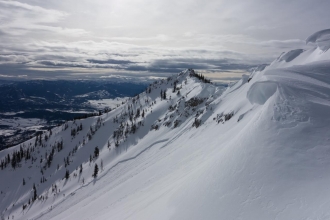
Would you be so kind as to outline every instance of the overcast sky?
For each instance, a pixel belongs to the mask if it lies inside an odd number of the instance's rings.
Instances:
[[[252,66],[271,62],[284,51],[299,48],[306,48],[305,39],[316,31],[329,28],[330,14],[330,0],[206,0],[64,0],[28,0],[16,1],[0,0],[0,77],[12,76],[30,79],[35,78],[96,78],[110,75],[153,76],[164,76],[181,71],[186,68],[193,68],[205,73],[212,77],[220,77],[224,80],[232,80],[239,76]]]

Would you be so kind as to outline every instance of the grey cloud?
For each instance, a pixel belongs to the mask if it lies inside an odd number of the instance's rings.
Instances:
[[[22,55],[10,54],[12,55],[0,55],[0,64],[3,63],[24,63],[28,62],[28,58],[26,56]]]
[[[292,39],[288,40],[275,40],[263,41],[256,43],[264,47],[271,47],[278,48],[282,49],[295,48],[305,47],[305,41],[300,39]]]
[[[250,68],[255,65],[250,65],[239,63],[241,61],[230,59],[210,59],[190,58],[179,58],[181,59],[161,60],[157,60],[151,63],[151,66],[155,68],[156,67],[169,69],[190,68],[202,70],[216,70],[220,71],[235,70],[246,70]]]
[[[6,33],[0,29],[0,36],[4,36],[8,34]]]
[[[250,31],[263,30],[271,30],[276,28],[274,27],[273,27],[266,25],[261,25],[257,26],[253,25],[248,27],[245,29]]]
[[[136,63],[128,60],[119,60],[113,59],[101,60],[91,59],[87,59],[88,62],[98,64],[131,64]]]
[[[107,72],[117,72],[127,74],[129,73],[141,75],[142,74],[162,76],[169,74],[176,73],[188,68],[191,68],[202,71],[212,73],[238,71],[246,71],[252,66],[245,64],[241,64],[238,60],[220,59],[201,59],[181,58],[179,59],[158,59],[148,63],[138,63],[127,60],[124,62],[118,62],[118,60],[112,60],[112,62],[100,63],[99,62],[91,63],[89,61],[69,61],[39,60],[26,63],[6,64],[0,65],[0,74],[19,75],[26,74],[30,77],[40,77],[43,75],[52,76],[57,73],[57,78],[66,77],[74,75],[78,76],[85,73],[84,69],[88,71],[90,76],[100,74],[99,70],[102,69]]]
[[[73,35],[80,36],[87,33],[85,30],[77,28],[70,28],[55,26],[54,23],[57,23],[69,15],[65,12],[52,9],[48,9],[38,6],[20,2],[16,1],[6,1],[2,0],[0,3],[0,29],[1,33],[5,33],[7,35],[17,36],[30,34],[34,35],[36,31],[55,33],[63,35],[67,35],[71,36]],[[43,36],[40,32],[38,36]]]
[[[192,68],[198,70],[202,70],[210,72],[229,72],[235,70],[241,70],[245,71],[249,69],[255,65],[242,64],[240,63],[234,63],[239,61],[230,60],[226,59],[195,59],[184,58],[180,59],[166,59],[168,60],[160,59],[152,61],[149,65],[145,66],[137,65],[131,65],[123,68],[124,70],[135,71],[144,71],[158,73],[160,72],[165,73],[177,73],[183,70],[188,68]]]
[[[41,65],[47,67],[68,67],[77,68],[75,67],[84,68],[89,68],[92,66],[88,66],[88,63],[70,62],[56,61],[54,61],[46,60],[42,60],[42,61],[31,62],[30,65],[30,66],[39,67]]]

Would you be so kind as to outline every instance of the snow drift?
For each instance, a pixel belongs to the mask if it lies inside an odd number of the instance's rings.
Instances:
[[[190,69],[164,80],[160,80],[150,85],[145,92],[129,99],[116,109],[98,116],[69,122],[44,134],[21,145],[22,150],[33,149],[30,153],[33,159],[22,160],[14,169],[10,162],[0,172],[0,211],[4,218],[27,219],[252,219],[279,219],[283,220],[302,219],[330,219],[330,174],[330,141],[328,134],[330,127],[330,67],[329,52],[314,48],[299,53],[294,59],[275,60],[270,66],[255,69],[249,77],[245,76],[233,86],[224,91],[207,81]],[[0,152],[0,161],[4,160],[20,150],[19,146]],[[54,146],[63,142],[64,148],[55,148],[51,165],[46,164]],[[93,177],[96,163],[100,168],[97,177]],[[38,198],[31,202],[35,190]],[[95,155],[96,146],[100,153]],[[65,179],[67,169],[70,175]]]
[[[302,49],[294,49],[296,50],[292,50],[286,53],[285,53],[278,58],[278,61],[281,61],[290,62],[300,55],[300,54],[304,52],[304,50]]]
[[[247,97],[252,104],[256,103],[260,105],[262,105],[275,93],[277,89],[277,85],[275,82],[267,81],[260,81],[262,82],[258,82],[254,83],[248,91],[247,93]]]
[[[323,51],[327,51],[330,47],[330,29],[325,29],[327,30],[322,30],[315,33],[306,39],[306,44],[311,43],[315,43],[318,47],[319,48]]]

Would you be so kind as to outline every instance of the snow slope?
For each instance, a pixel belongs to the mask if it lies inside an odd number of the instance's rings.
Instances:
[[[270,66],[256,69],[249,77],[243,76],[241,80],[224,92],[214,85],[205,83],[194,77],[194,70],[187,70],[171,78],[154,83],[142,94],[130,99],[114,110],[101,116],[75,121],[54,129],[48,140],[42,140],[43,148],[37,143],[32,156],[38,158],[32,165],[30,160],[21,162],[21,167],[14,169],[9,165],[0,172],[0,210],[4,218],[27,219],[242,219],[289,219],[330,219],[330,140],[328,136],[330,128],[330,60],[326,59],[330,52],[314,48],[301,52],[293,58],[275,60]],[[44,175],[40,173],[40,158],[50,153],[51,145],[63,140],[64,149],[55,153],[53,161],[48,169],[43,169]],[[33,194],[33,182],[40,198],[23,208]],[[73,138],[70,133],[80,122],[84,128]],[[0,159],[20,148],[16,147],[0,152]],[[101,153],[90,162],[89,158],[97,145]],[[99,164],[100,170],[96,179],[92,177],[95,164]],[[64,166],[64,158],[70,154],[70,165]],[[21,147],[34,146],[34,138]],[[166,100],[160,98],[160,91],[166,91]],[[70,173],[69,179],[63,178],[67,168]],[[52,184],[57,186],[57,192],[52,192]],[[47,182],[39,183],[43,175]],[[84,171],[79,173],[81,163]],[[21,184],[24,177],[27,184]],[[78,150],[71,153],[76,145]],[[176,90],[172,91],[176,80]]]

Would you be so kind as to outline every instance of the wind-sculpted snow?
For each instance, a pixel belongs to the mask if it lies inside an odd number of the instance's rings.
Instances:
[[[241,79],[229,87],[224,93],[225,94],[231,93],[240,88],[246,83],[248,83],[249,80],[249,76],[244,74],[243,74]]]
[[[267,77],[280,82],[281,87],[279,91],[279,95],[280,99],[274,104],[274,119],[280,122],[291,123],[295,125],[300,122],[305,122],[310,120],[310,115],[314,114],[312,110],[313,109],[317,111],[325,107],[320,106],[330,106],[330,66],[330,62],[323,62],[325,61],[303,66],[295,66],[281,70],[282,77],[279,77],[278,70],[271,70],[264,73]],[[317,117],[329,117],[325,114],[319,112]]]
[[[300,55],[300,54],[304,52],[304,50],[302,49],[295,49],[297,50],[292,50],[286,53],[284,53],[281,57],[280,56],[278,60],[281,61],[290,62]]]
[[[328,29],[317,32],[306,39],[306,44],[310,44],[315,46],[312,48],[307,50],[299,49],[292,50],[288,52],[285,52],[280,55],[278,59],[274,60],[266,69],[274,69],[291,67],[299,65],[305,65],[310,64],[315,62],[326,61],[330,61],[330,50],[329,52],[330,44],[330,29]]]
[[[247,94],[247,97],[252,104],[256,103],[262,105],[276,92],[277,88],[277,84],[276,82],[266,81],[260,81],[262,82],[257,82],[252,85]]]
[[[326,30],[322,30],[315,33],[306,39],[306,44],[311,43],[316,43],[317,46],[323,51],[327,51],[330,47],[330,29],[324,29]]]

